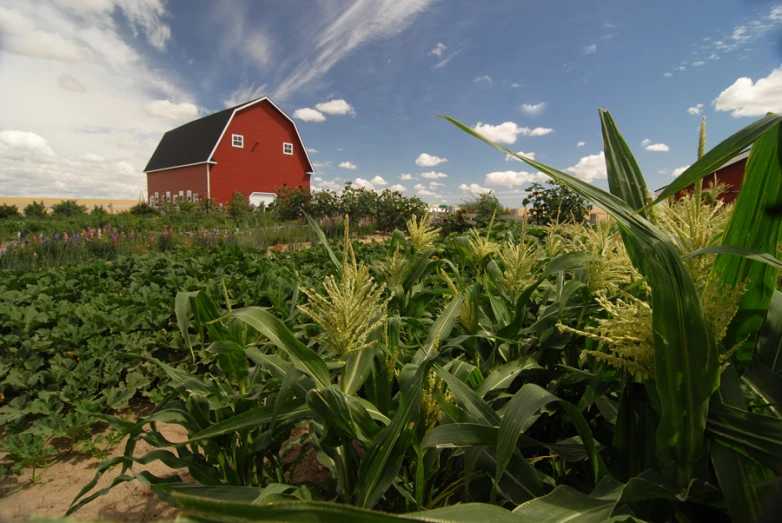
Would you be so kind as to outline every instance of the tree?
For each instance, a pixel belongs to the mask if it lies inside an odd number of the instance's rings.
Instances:
[[[464,201],[460,205],[460,209],[466,212],[477,214],[475,221],[479,227],[487,227],[494,215],[499,216],[509,213],[508,209],[501,204],[497,197],[490,193],[477,195],[471,200]]]
[[[11,218],[20,216],[18,209],[15,205],[0,204],[0,219]]]
[[[24,214],[26,218],[42,218],[47,216],[46,207],[42,200],[40,203],[33,201],[24,208]]]
[[[87,207],[79,204],[76,200],[64,200],[52,206],[52,215],[56,217],[74,217],[83,215],[87,213]]]
[[[245,218],[250,215],[251,211],[250,205],[245,196],[245,191],[235,191],[230,199],[227,203],[227,210],[229,215],[234,221],[237,228],[240,226],[240,222]]]
[[[106,210],[103,206],[104,205],[95,205],[90,213],[92,216],[99,217],[104,217],[108,216],[108,212]]]
[[[528,208],[528,215],[530,222],[539,225],[546,225],[552,222],[582,222],[586,220],[589,210],[589,204],[585,199],[569,189],[549,180],[549,188],[535,182],[527,191],[529,195],[523,201],[523,205]]]
[[[154,207],[143,201],[141,201],[130,208],[129,211],[130,214],[139,216],[152,215],[156,215],[160,212]]]

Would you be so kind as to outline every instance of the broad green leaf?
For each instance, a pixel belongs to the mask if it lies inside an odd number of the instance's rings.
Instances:
[[[779,418],[782,418],[782,376],[773,372],[765,366],[757,356],[752,359],[742,375],[742,380],[767,404],[767,408]]]
[[[219,368],[243,387],[249,386],[249,369],[247,363],[247,358],[243,347],[233,341],[227,340],[219,340],[214,342],[205,350],[218,355],[218,364]]]
[[[247,411],[210,426],[179,445],[183,445],[250,428],[256,428],[271,422],[275,414],[275,405],[268,405]],[[313,415],[302,397],[289,402],[285,407],[277,412],[276,420],[280,423],[287,423]]]
[[[494,390],[507,388],[520,373],[526,370],[539,369],[541,368],[533,357],[528,357],[509,362],[490,373],[476,390],[476,393],[483,398],[488,393]]]
[[[478,446],[495,446],[497,441],[498,427],[469,423],[452,423],[450,424],[440,425],[428,431],[421,443],[422,448],[452,448]]]
[[[455,399],[462,404],[469,415],[475,422],[490,426],[499,426],[500,422],[500,417],[493,408],[476,392],[463,382],[441,368],[437,368],[436,372],[445,382]]]
[[[251,307],[233,311],[229,316],[247,324],[269,338],[273,344],[288,354],[295,366],[313,379],[319,388],[328,388],[330,384],[329,372],[325,362],[311,349],[300,342],[283,323],[263,308]]]
[[[515,451],[519,436],[527,425],[531,417],[542,408],[551,403],[556,403],[561,406],[570,417],[584,443],[591,461],[595,480],[598,480],[601,472],[599,460],[590,428],[580,411],[571,404],[561,399],[535,384],[527,383],[517,392],[506,406],[499,428],[496,457],[497,463],[497,477],[501,477],[512,455]]]
[[[608,182],[611,193],[619,197],[632,209],[638,210],[644,207],[648,202],[649,193],[642,173],[629,147],[619,131],[610,113],[600,108],[599,113],[601,119],[604,150]],[[646,214],[642,211],[638,213],[646,218]]]
[[[637,261],[643,265],[637,267],[648,279],[652,289],[653,329],[655,349],[656,386],[661,402],[661,421],[658,428],[658,454],[665,462],[674,461],[686,472],[701,453],[709,398],[719,383],[719,360],[717,348],[710,330],[706,324],[698,292],[682,264],[677,250],[668,237],[619,198],[589,183],[516,153],[489,140],[468,127],[448,117],[444,117],[459,128],[503,152],[524,161],[602,208],[616,220],[620,227],[638,246]]]
[[[776,125],[763,135],[754,146],[747,163],[741,188],[732,213],[722,237],[722,245],[757,250],[768,254],[772,258],[778,257],[778,245],[782,237],[782,214],[767,212],[768,208],[782,206],[782,155],[780,151],[780,126]],[[724,285],[732,286],[744,283],[746,288],[739,302],[739,309],[729,325],[722,344],[729,349],[741,345],[732,358],[740,375],[751,358],[757,334],[764,320],[777,285],[778,267],[773,267],[762,261],[723,254],[719,254],[713,266],[711,276]]]
[[[371,372],[373,363],[375,358],[375,352],[374,348],[367,348],[359,351],[354,351],[349,354],[346,359],[345,367],[341,382],[342,391],[348,394],[354,394],[363,384]]]
[[[716,254],[733,255],[764,263],[770,266],[778,269],[782,268],[782,262],[768,253],[754,249],[743,247],[728,245],[721,245],[703,248],[686,254],[682,256],[683,260],[696,256],[711,253]]]
[[[782,115],[769,114],[730,136],[708,152],[693,164],[664,189],[652,204],[656,204],[686,188],[717,170],[724,164],[751,145],[782,121]]]
[[[782,292],[778,290],[774,292],[770,303],[766,319],[758,335],[758,339],[756,349],[756,356],[759,362],[771,371],[778,375],[782,375]]]
[[[715,401],[710,407],[707,429],[708,434],[717,442],[753,459],[760,465],[771,468],[782,474],[782,420],[776,417],[753,413]]]
[[[540,523],[562,523],[569,522],[590,523],[602,523],[610,519],[624,487],[621,483],[611,478],[605,478],[595,488],[591,495],[586,495],[568,486],[559,486],[547,495],[529,501],[519,506],[513,511],[514,515],[521,517],[525,521]]]
[[[447,339],[460,312],[464,298],[463,296],[454,296],[434,323],[430,329],[425,343],[423,349],[423,354],[427,357],[436,352],[437,348],[443,340]]]

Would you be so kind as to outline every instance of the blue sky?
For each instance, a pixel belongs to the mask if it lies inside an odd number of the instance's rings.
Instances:
[[[346,180],[375,189],[394,187],[434,203],[457,203],[482,190],[492,189],[507,206],[518,206],[529,182],[542,176],[468,136],[434,115],[448,114],[519,151],[605,187],[598,107],[611,111],[653,189],[664,185],[694,160],[700,117],[706,115],[709,147],[769,111],[782,111],[782,3],[732,0],[642,2],[615,0],[570,2],[421,0],[234,2],[138,0],[59,0],[0,3],[0,195],[135,197],[146,190],[143,168],[163,132],[188,120],[266,94],[295,119],[318,171],[312,186],[338,189]]]

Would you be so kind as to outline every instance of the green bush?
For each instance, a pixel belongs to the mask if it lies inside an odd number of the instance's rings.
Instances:
[[[580,223],[587,219],[589,211],[589,204],[587,200],[573,191],[552,181],[548,181],[549,188],[535,182],[528,190],[529,196],[523,200],[523,205],[528,206],[528,214],[531,223],[539,225],[546,225],[552,222],[564,223],[569,222]]]
[[[76,200],[64,200],[52,206],[52,216],[57,218],[62,217],[72,217],[81,216],[87,213],[87,207],[79,204]]]
[[[24,208],[24,216],[27,218],[42,218],[47,216],[46,207],[42,200],[40,203],[33,201]]]
[[[154,207],[145,202],[141,201],[135,205],[130,208],[128,212],[133,215],[138,216],[143,216],[158,215],[159,211]]]
[[[14,205],[0,204],[0,219],[12,218],[21,217],[17,207]]]

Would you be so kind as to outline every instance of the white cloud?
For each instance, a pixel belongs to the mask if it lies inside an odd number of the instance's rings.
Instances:
[[[592,54],[596,52],[597,46],[596,44],[593,44],[583,47],[582,52],[585,54]]]
[[[54,157],[55,153],[42,136],[32,132],[17,130],[2,130],[0,133],[0,150],[4,157],[31,158]]]
[[[86,86],[78,80],[72,76],[68,74],[64,74],[59,76],[57,82],[59,87],[67,91],[86,93],[87,91]]]
[[[407,180],[412,180],[414,177],[410,174],[403,173],[400,177],[400,180],[406,181]]]
[[[483,187],[476,183],[468,184],[460,184],[459,189],[463,191],[468,191],[474,194],[486,194],[492,191],[491,189]]]
[[[677,177],[683,173],[684,171],[690,167],[690,165],[685,165],[685,166],[677,168],[673,170],[672,175],[673,177]]]
[[[517,154],[524,156],[530,159],[535,159],[535,153],[533,152],[528,152],[518,151]],[[521,162],[523,161],[519,159],[515,156],[509,155],[511,154],[506,154],[505,157],[505,161],[517,161]]]
[[[522,112],[531,115],[537,115],[541,113],[546,107],[546,102],[542,102],[533,105],[531,104],[522,104],[520,108]]]
[[[414,189],[417,190],[425,190],[426,188],[423,184],[417,183],[419,184],[414,185]]]
[[[415,161],[416,165],[424,167],[432,167],[448,161],[447,158],[441,158],[437,156],[433,156],[426,153],[422,153]]]
[[[492,78],[490,76],[486,75],[482,76],[478,76],[472,81],[476,83],[484,81],[490,83],[492,82]]]
[[[434,179],[447,178],[447,174],[442,173],[438,172],[431,171],[429,172],[425,172],[420,175],[422,178],[429,179]]]
[[[647,138],[645,138],[641,143],[642,146],[645,147],[651,143],[651,140]]]
[[[429,197],[434,196],[438,196],[436,193],[425,189],[421,189],[423,190],[418,190],[417,195],[418,196]]]
[[[343,99],[335,99],[330,101],[316,104],[315,108],[320,112],[335,115],[343,115],[347,114],[352,115],[356,114],[353,107]]]
[[[369,190],[375,190],[375,187],[373,183],[369,181],[359,177],[354,180],[353,185],[362,188]]]
[[[435,68],[442,68],[450,62],[455,56],[461,52],[461,50],[457,50],[457,51],[451,54],[447,57],[437,63],[434,67]]]
[[[297,32],[299,42],[298,51],[289,59],[295,65],[275,90],[272,97],[276,100],[284,99],[305,85],[311,84],[324,75],[335,65],[355,50],[372,41],[394,36],[406,30],[418,16],[430,6],[434,0],[375,0],[342,5],[330,3],[314,4],[309,8],[307,19],[309,25],[300,28]]]
[[[341,162],[338,166],[341,168],[352,170],[356,170],[357,166],[348,161],[343,161],[345,162]]]
[[[407,191],[406,187],[400,184],[395,184],[391,186],[388,189],[394,192],[399,192],[401,193]]]
[[[586,142],[582,141],[579,141],[577,144],[577,148],[578,148],[582,147],[586,145]]]
[[[301,108],[296,110],[293,114],[293,118],[299,119],[308,122],[321,122],[326,121],[325,117],[320,111],[310,108]]]
[[[371,181],[372,184],[377,186],[381,186],[389,184],[379,175],[374,177]]]
[[[663,168],[663,169],[658,170],[658,174],[667,174],[671,171],[667,168]]]
[[[541,182],[547,180],[549,177],[542,173],[530,173],[522,171],[518,172],[512,171],[493,172],[489,173],[485,176],[485,182],[487,185],[512,187],[532,182]]]
[[[434,55],[440,57],[441,57],[447,46],[441,42],[438,42],[434,48],[429,52],[429,55]]]
[[[590,182],[595,179],[603,179],[607,178],[607,174],[604,154],[602,151],[598,154],[582,157],[576,165],[568,168],[566,170],[582,180]]]
[[[755,83],[751,78],[745,77],[737,79],[731,86],[724,90],[720,94],[712,103],[718,111],[732,111],[732,117],[759,116],[764,115],[768,112],[782,112],[782,66],[772,71],[767,77],[758,79]]]
[[[693,115],[700,115],[702,111],[704,105],[700,103],[693,107],[689,107],[687,110],[688,114]]]
[[[322,182],[324,181],[322,177],[317,176],[313,178],[313,181],[318,182]]]
[[[525,136],[542,136],[553,132],[554,129],[538,127],[531,129],[528,127],[519,127],[516,123],[508,121],[498,125],[485,124],[478,122],[472,129],[494,142],[511,144],[515,142],[518,135]]]
[[[429,186],[432,187],[445,186],[445,184],[440,182],[433,181],[429,183]]]
[[[656,143],[654,144],[650,144],[645,146],[646,151],[659,152],[666,152],[670,151],[670,147],[663,143]]]
[[[307,152],[311,153],[312,154],[320,152],[316,149],[314,148],[307,148]]]
[[[664,72],[666,73],[663,73],[663,76],[667,78],[672,76],[673,73],[668,72]]]
[[[325,161],[323,162],[313,162],[313,167],[319,171],[317,172],[320,172],[325,169],[333,167],[332,166],[332,162],[330,161]]]
[[[329,180],[320,182],[318,187],[323,190],[327,190],[338,191],[342,189],[341,185],[337,183],[336,179],[334,180]]]
[[[517,82],[515,82],[511,84],[512,89],[513,88],[517,88],[520,87],[520,84]]]
[[[706,62],[704,61],[700,61],[700,60],[698,61],[694,61],[692,64],[693,67],[699,67],[705,65]]]
[[[145,112],[152,116],[163,118],[179,122],[184,122],[192,120],[198,117],[199,111],[195,105],[190,103],[174,103],[168,100],[156,100],[146,104],[144,107]]]

